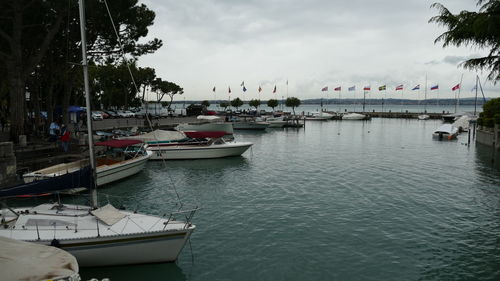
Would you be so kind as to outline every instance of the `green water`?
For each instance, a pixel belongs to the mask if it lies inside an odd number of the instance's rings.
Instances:
[[[94,277],[115,280],[500,280],[500,168],[491,162],[491,150],[467,145],[467,134],[460,135],[458,141],[434,141],[430,135],[442,122],[435,120],[376,119],[366,122],[350,121],[308,122],[304,129],[269,129],[263,133],[236,133],[236,140],[253,142],[255,146],[241,157],[210,160],[160,162],[149,162],[145,171],[136,176],[101,190],[101,199],[106,198],[104,194],[125,196],[121,202],[128,207],[155,214],[162,214],[175,208],[176,199],[173,184],[186,207],[197,205],[202,208],[193,219],[197,228],[177,263],[82,269],[81,273],[84,278]]]

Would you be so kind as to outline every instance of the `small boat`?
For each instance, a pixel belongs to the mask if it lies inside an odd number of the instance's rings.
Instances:
[[[148,151],[152,152],[151,160],[158,160],[163,159],[167,160],[196,159],[222,158],[225,157],[239,156],[254,144],[247,142],[225,141],[223,137],[225,132],[185,132],[186,135],[191,138],[191,141],[184,141],[150,145],[147,147]]]
[[[222,121],[220,117],[211,115],[201,115],[196,118],[200,121],[199,122],[187,123],[182,123],[176,126],[176,130],[181,131],[196,131],[200,132],[219,131],[224,131],[228,135],[233,135],[233,127],[231,123],[226,123]]]
[[[282,116],[278,117],[269,117],[265,118],[265,121],[269,123],[269,128],[281,128],[285,127],[288,123],[288,121]]]
[[[108,141],[95,143],[96,146],[104,146],[108,148],[105,155],[96,158],[97,168],[96,166],[97,181],[97,185],[100,186],[131,176],[143,170],[147,161],[151,156],[152,153],[146,151],[140,140],[110,140]],[[29,183],[34,181],[51,177],[56,177],[77,171],[90,164],[88,159],[84,159],[68,163],[59,164],[22,175],[25,183]],[[78,191],[74,189],[73,192]]]
[[[324,121],[333,119],[335,115],[322,111],[318,111],[320,112],[313,112],[310,114],[305,116],[305,120],[316,121]]]
[[[438,139],[441,140],[445,139],[450,140],[455,139],[459,132],[457,128],[452,126],[451,124],[444,124],[442,125],[434,131],[433,136],[433,137]]]
[[[475,122],[477,120],[477,116],[476,116],[472,114],[465,114],[461,116],[452,123],[452,126],[458,128],[459,132],[465,132],[469,131],[470,124],[471,122]]]
[[[270,123],[265,121],[259,120],[252,116],[241,116],[237,117],[233,117],[230,121],[232,123],[234,131],[235,130],[264,130],[270,126]]]
[[[430,116],[426,114],[421,114],[417,116],[418,120],[426,120],[430,119]]]
[[[363,114],[355,113],[347,113],[343,115],[342,116],[342,120],[367,120],[368,118],[368,116]]]
[[[464,114],[459,114],[455,113],[453,114],[447,114],[442,116],[443,121],[446,122],[452,123],[462,116]]]

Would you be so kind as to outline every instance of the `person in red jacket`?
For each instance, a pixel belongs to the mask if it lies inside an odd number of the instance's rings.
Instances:
[[[61,132],[61,136],[60,138],[63,150],[66,152],[69,150],[70,132],[66,126],[64,125],[62,125]]]

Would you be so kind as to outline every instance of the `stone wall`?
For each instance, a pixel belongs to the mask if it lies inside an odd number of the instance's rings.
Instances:
[[[13,142],[0,142],[0,186],[4,185],[16,180],[16,158],[14,154],[13,146]]]
[[[477,129],[476,134],[476,142],[485,145],[492,147],[494,144],[496,149],[500,149],[500,125],[495,125],[495,127],[493,128],[486,128],[481,126]]]

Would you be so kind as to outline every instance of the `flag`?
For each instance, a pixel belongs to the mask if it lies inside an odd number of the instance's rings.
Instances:
[[[328,91],[328,86],[326,86],[322,88],[321,91]]]
[[[337,91],[341,91],[341,87],[337,87],[333,90]]]
[[[262,90],[261,86],[259,86],[258,90],[259,94]]]
[[[382,85],[384,86],[380,86],[379,89],[378,87],[379,91],[386,90],[386,85]]]
[[[243,80],[240,86],[244,87],[244,82]]]
[[[413,88],[411,89],[414,90],[419,90],[420,89],[420,85],[419,84],[417,85]]]
[[[452,86],[452,91],[454,91],[458,89],[460,89],[460,84],[455,85],[453,88]]]
[[[216,87],[214,86],[213,88],[213,92],[215,92],[216,91]]]
[[[276,84],[273,91],[273,93],[276,93],[277,88],[276,90]]]
[[[349,91],[354,91],[355,90],[355,86],[351,86],[353,87],[349,87],[348,90]]]
[[[430,90],[434,90],[439,89],[438,85],[434,85],[436,86],[432,86],[430,89]]]
[[[401,90],[403,90],[403,85],[400,85],[395,88],[396,91]]]
[[[246,92],[247,90],[245,86],[243,86],[243,92]]]
[[[366,86],[362,89],[365,91],[370,91],[371,87],[370,86]]]
[[[471,92],[475,91],[477,88],[476,84],[471,90]]]
[[[231,90],[229,86],[228,89],[228,93],[231,93]]]

